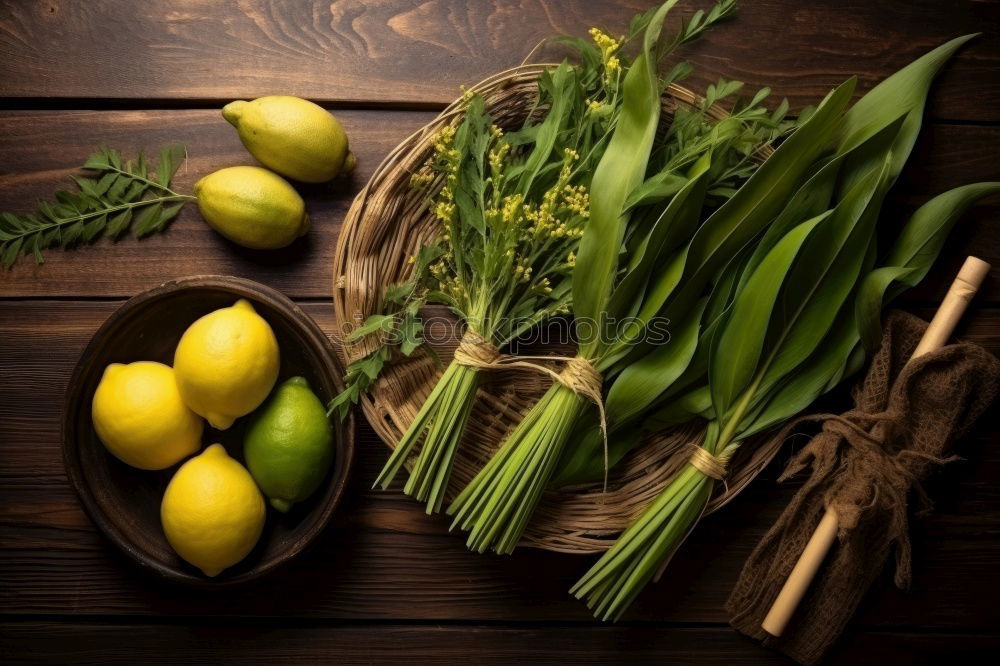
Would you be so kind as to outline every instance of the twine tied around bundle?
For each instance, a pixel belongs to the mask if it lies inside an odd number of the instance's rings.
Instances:
[[[463,335],[454,353],[454,362],[460,365],[479,368],[488,368],[493,366],[501,356],[499,349],[494,345],[469,327]]]
[[[728,464],[733,452],[735,449],[727,447],[723,452],[718,455],[714,455],[706,449],[694,442],[690,442],[688,446],[691,450],[691,455],[688,462],[699,471],[705,475],[716,480],[724,482],[728,472]]]
[[[609,449],[607,431],[607,422],[602,393],[603,377],[588,359],[580,356],[518,356],[501,354],[498,348],[473,329],[467,328],[453,356],[453,362],[465,366],[483,370],[498,369],[521,368],[544,374],[595,404],[599,413],[599,420],[603,444],[604,468],[604,488],[606,491],[609,471]],[[536,361],[562,362],[565,366],[558,372]]]

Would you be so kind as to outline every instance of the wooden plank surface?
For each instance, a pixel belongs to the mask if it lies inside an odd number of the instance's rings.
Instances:
[[[360,459],[343,508],[319,542],[291,566],[248,588],[208,594],[164,585],[137,570],[93,529],[64,478],[59,442],[60,405],[68,378],[89,336],[121,301],[27,301],[6,302],[0,311],[0,358],[5,359],[0,384],[0,460],[4,460],[0,488],[0,606],[6,613],[31,614],[253,617],[268,616],[384,620],[588,621],[587,610],[565,592],[593,560],[526,549],[510,557],[479,556],[464,550],[461,535],[448,533],[445,519],[426,517],[420,507],[399,493],[369,490],[387,452],[367,426],[359,439]],[[1000,610],[990,600],[1000,594],[1000,581],[988,575],[989,564],[1000,557],[1000,543],[993,539],[1000,516],[1000,488],[990,482],[1000,474],[1000,450],[988,445],[988,431],[981,429],[960,449],[971,461],[940,472],[930,489],[943,491],[946,501],[915,529],[915,588],[905,596],[884,583],[858,622],[867,627],[983,628],[1000,625]],[[776,465],[726,509],[704,521],[672,563],[667,578],[644,593],[626,621],[725,623],[723,604],[747,555],[791,497],[794,487],[774,487],[773,480],[781,469]],[[960,335],[1000,352],[1000,313],[988,309],[964,325]],[[330,305],[313,301],[304,308],[327,331],[333,325]],[[974,620],[957,610],[975,606]],[[969,599],[971,588],[983,594]]]
[[[520,64],[541,39],[554,34],[582,34],[594,24],[621,35],[631,14],[652,4],[639,0],[516,0],[476,1],[351,0],[286,2],[252,0],[236,3],[107,0],[27,2],[4,0],[0,5],[0,76],[8,98],[167,99],[225,100],[281,92],[340,104],[440,106],[454,98],[459,84],[471,84],[495,72]],[[1000,24],[1000,5],[994,2],[820,0],[798,3],[781,0],[745,0],[737,20],[720,27],[684,53],[698,68],[692,83],[699,89],[720,76],[774,89],[777,95],[788,96],[795,109],[815,103],[831,88],[853,74],[859,76],[862,90],[947,39]],[[960,56],[934,92],[930,114],[938,119],[989,120],[1000,102],[998,34],[992,30]],[[682,2],[674,14],[685,17],[710,2]]]
[[[127,237],[115,243],[106,240],[74,252],[49,251],[45,266],[35,267],[30,259],[22,261],[15,271],[0,273],[0,296],[82,296],[130,296],[166,280],[193,274],[230,274],[263,281],[293,297],[310,298],[330,297],[332,288],[331,269],[339,225],[354,194],[393,146],[434,117],[432,112],[392,111],[337,111],[360,161],[355,173],[347,180],[319,186],[300,186],[314,225],[310,234],[283,251],[271,252],[249,251],[221,238],[205,225],[193,204],[187,206],[166,233],[140,241]],[[34,201],[51,198],[56,190],[63,187],[97,145],[108,144],[132,154],[144,147],[151,150],[177,139],[187,144],[190,158],[175,178],[179,191],[189,192],[195,180],[225,166],[255,163],[241,145],[234,129],[214,110],[0,112],[0,136],[9,137],[0,144],[0,210],[29,210]],[[888,206],[882,223],[888,232],[900,227],[921,202],[942,191],[969,182],[1000,179],[1000,161],[994,158],[1000,147],[1000,126],[934,124],[927,125]],[[961,222],[961,232],[953,234],[938,271],[906,297],[912,300],[940,299],[965,255],[972,252],[1000,266],[1000,239],[990,222],[1000,216],[1000,196],[977,205]],[[981,289],[980,301],[1000,301],[1000,272],[994,272]]]
[[[728,629],[723,605],[745,559],[796,489],[773,483],[795,442],[734,503],[702,522],[659,583],[646,590],[621,624],[600,625],[565,591],[594,560],[525,549],[507,557],[471,555],[440,517],[429,517],[402,493],[369,489],[387,453],[368,425],[359,425],[359,459],[344,505],[315,547],[258,584],[214,594],[168,586],[143,574],[94,530],[66,480],[61,461],[59,424],[66,381],[95,328],[130,295],[175,277],[221,272],[262,281],[297,299],[327,332],[333,330],[330,267],[338,230],[351,199],[386,153],[457,94],[457,87],[519,63],[543,36],[601,25],[618,34],[633,12],[653,6],[653,0],[241,0],[237,2],[92,0],[0,0],[0,210],[28,210],[36,199],[49,198],[98,144],[130,150],[186,141],[191,157],[176,179],[182,191],[213,169],[253,162],[217,110],[228,100],[277,93],[310,97],[333,109],[347,130],[360,165],[351,179],[301,189],[315,225],[312,234],[283,251],[247,252],[215,235],[189,205],[167,233],[144,241],[103,242],[74,252],[50,251],[41,268],[28,261],[0,275],[0,656],[4,663],[357,662],[721,663],[789,663]],[[741,0],[740,16],[684,52],[699,70],[687,84],[697,90],[719,75],[768,86],[799,110],[853,73],[859,76],[859,94],[915,57],[955,35],[985,31],[947,66],[932,91],[924,131],[885,212],[886,241],[918,205],[938,192],[967,182],[1000,179],[1000,3],[996,0],[810,0]],[[937,504],[930,515],[913,523],[914,585],[900,593],[884,575],[831,656],[831,663],[980,663],[1000,649],[1000,580],[991,575],[1000,560],[1000,466],[995,426],[984,421],[957,448],[967,460],[936,472],[925,486]],[[926,317],[968,252],[1000,265],[1000,199],[977,205],[950,239],[933,275],[901,300],[904,307]],[[958,334],[1000,354],[1000,273],[993,271]],[[684,0],[674,14],[686,16],[710,0]]]
[[[471,653],[476,655],[476,664],[602,664],[615,663],[752,665],[787,664],[787,660],[761,649],[748,654],[749,642],[728,629],[700,627],[629,627],[625,628],[564,626],[531,627],[390,625],[366,626],[326,624],[297,626],[271,621],[239,626],[189,623],[106,626],[73,622],[0,624],[0,651],[28,656],[24,663],[104,663],[108,660],[159,664],[192,663],[310,664],[333,661],[340,663],[465,663]],[[845,664],[890,663],[914,665],[969,662],[1000,647],[997,637],[970,632],[913,634],[896,632],[855,632],[837,648],[834,657]],[[556,631],[564,640],[556,643],[551,638]],[[617,660],[606,655],[622,655]]]

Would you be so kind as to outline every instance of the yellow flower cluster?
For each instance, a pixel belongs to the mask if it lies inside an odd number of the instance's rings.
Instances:
[[[445,184],[438,196],[438,199],[431,212],[444,223],[452,222],[457,209],[454,200],[454,190],[457,179],[456,174],[461,157],[459,152],[454,146],[454,140],[456,129],[449,125],[445,125],[435,134],[431,141],[435,156],[441,165],[441,169],[445,174]],[[411,177],[411,183],[418,175],[418,173]]]
[[[438,156],[446,156],[450,153],[457,153],[453,146],[456,128],[449,125],[445,125],[436,133],[432,139],[432,145],[435,151]]]
[[[514,270],[515,277],[519,279],[524,282],[530,281],[533,270],[532,266],[526,266],[520,263],[515,265]]]
[[[496,148],[489,151],[488,159],[491,169],[499,173],[502,169],[506,158],[510,150],[510,144],[505,142],[500,142]]]
[[[502,205],[500,212],[500,219],[507,224],[512,224],[516,222],[522,207],[523,201],[523,197],[520,193],[508,196],[503,198]]]
[[[613,38],[603,31],[593,26],[588,32],[597,47],[601,50],[603,60],[606,62],[611,55],[619,49],[621,45],[620,41]]]
[[[574,251],[570,251],[567,257],[567,261],[566,263],[567,267],[571,268],[575,267],[576,256]]]
[[[567,226],[566,221],[558,218],[561,207],[584,217],[589,216],[589,197],[584,186],[573,187],[568,184],[572,174],[572,164],[579,159],[579,155],[575,150],[567,148],[564,152],[564,163],[556,183],[543,194],[541,203],[537,208],[526,205],[522,206],[523,217],[532,224],[526,229],[529,236],[538,239],[545,238],[569,238],[582,236],[582,229]]]
[[[459,87],[461,93],[461,101],[462,105],[467,105],[475,95],[475,93],[473,90],[469,89],[462,83]]]
[[[601,50],[602,60],[605,70],[605,78],[610,81],[614,73],[620,69],[620,63],[619,59],[615,54],[621,46],[621,40],[617,40],[601,30],[595,27],[590,29],[589,33],[596,46]]]
[[[412,174],[410,180],[410,186],[415,189],[421,189],[429,185],[434,180],[434,174],[426,170],[422,170]]]
[[[590,210],[589,194],[585,185],[579,185],[575,187],[570,185],[566,185],[563,190],[562,194],[563,204],[566,208],[584,218],[588,218]]]
[[[433,211],[434,215],[443,222],[447,223],[453,221],[456,210],[456,206],[454,202],[450,201],[440,201],[435,204]]]

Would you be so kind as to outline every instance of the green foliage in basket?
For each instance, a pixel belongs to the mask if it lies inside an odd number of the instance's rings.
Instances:
[[[569,313],[575,293],[570,278],[584,226],[592,218],[591,191],[616,192],[619,206],[633,211],[637,224],[606,240],[603,250],[616,256],[622,249],[633,249],[644,258],[628,268],[623,290],[638,291],[666,246],[675,246],[693,231],[694,219],[686,229],[673,223],[681,204],[668,205],[693,195],[695,213],[703,203],[717,206],[729,198],[757,166],[756,151],[786,129],[787,102],[771,113],[762,106],[768,90],[734,103],[729,118],[710,118],[712,105],[736,96],[743,84],[724,81],[710,87],[705,100],[694,108],[679,107],[670,123],[660,124],[661,96],[666,86],[691,71],[686,63],[677,64],[662,80],[656,73],[658,61],[734,11],[734,2],[724,0],[707,13],[697,12],[669,39],[658,40],[660,22],[669,6],[636,17],[627,36],[617,40],[594,28],[590,40],[563,38],[578,54],[580,65],[562,64],[539,77],[537,108],[517,130],[506,132],[494,125],[479,95],[470,94],[460,123],[444,127],[434,139],[434,157],[413,178],[414,186],[434,186],[428,207],[443,225],[429,258],[418,256],[409,282],[391,287],[386,299],[399,305],[396,313],[372,315],[352,338],[379,332],[385,343],[348,369],[348,389],[330,405],[342,411],[368,388],[390,356],[393,344],[405,355],[412,354],[415,311],[424,303],[443,303],[459,316],[466,328],[465,354],[480,353],[482,361],[471,364],[461,359],[449,365],[394,451],[376,484],[386,487],[410,459],[414,462],[404,491],[427,503],[429,513],[441,508],[450,472],[485,366],[503,346],[553,315]],[[619,266],[593,267],[594,282],[615,281]],[[639,131],[648,147],[637,152],[621,137]],[[624,49],[632,41],[642,41],[640,56],[632,63]],[[620,165],[605,162],[608,153],[622,157]]]

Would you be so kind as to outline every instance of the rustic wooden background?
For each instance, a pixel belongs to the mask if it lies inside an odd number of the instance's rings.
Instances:
[[[141,573],[94,531],[67,482],[60,458],[59,420],[67,379],[89,336],[125,298],[171,278],[215,272],[253,278],[285,291],[330,331],[331,260],[339,224],[353,195],[385,153],[457,94],[457,87],[519,62],[541,37],[555,33],[583,34],[591,24],[621,30],[630,16],[653,0],[349,0],[274,2],[2,0],[0,4],[0,210],[24,210],[59,187],[96,145],[105,144],[131,151],[178,139],[189,145],[190,158],[177,177],[181,190],[217,167],[253,163],[218,110],[228,100],[282,92],[313,99],[334,110],[348,132],[360,165],[351,182],[302,188],[315,226],[309,236],[285,251],[267,254],[240,249],[211,232],[190,205],[166,234],[144,241],[103,242],[74,252],[49,251],[44,267],[26,261],[0,276],[0,656],[5,661],[414,661],[637,661],[781,663],[785,660],[730,631],[722,606],[745,558],[795,489],[773,483],[787,452],[738,501],[703,522],[658,585],[651,586],[619,625],[597,625],[566,590],[592,560],[526,550],[509,557],[474,556],[437,520],[398,493],[368,490],[386,454],[367,426],[360,426],[360,456],[347,501],[319,543],[290,566],[250,588],[209,594],[164,585]],[[924,199],[947,188],[976,180],[1000,180],[1000,4],[990,1],[742,0],[740,16],[686,52],[698,69],[694,89],[719,75],[773,88],[798,110],[853,73],[863,90],[948,37],[985,31],[950,64],[933,90],[923,135],[887,212],[897,225]],[[1000,538],[1000,456],[994,431],[983,425],[959,447],[967,462],[951,465],[928,484],[937,508],[914,526],[914,586],[907,594],[891,588],[888,579],[874,591],[832,658],[835,663],[921,663],[977,657],[1000,648]],[[906,297],[905,308],[927,315],[968,252],[1000,265],[1000,202],[994,199],[971,212],[952,236],[937,273]],[[1000,272],[994,271],[959,335],[1000,351]],[[683,14],[709,2],[681,2]]]

